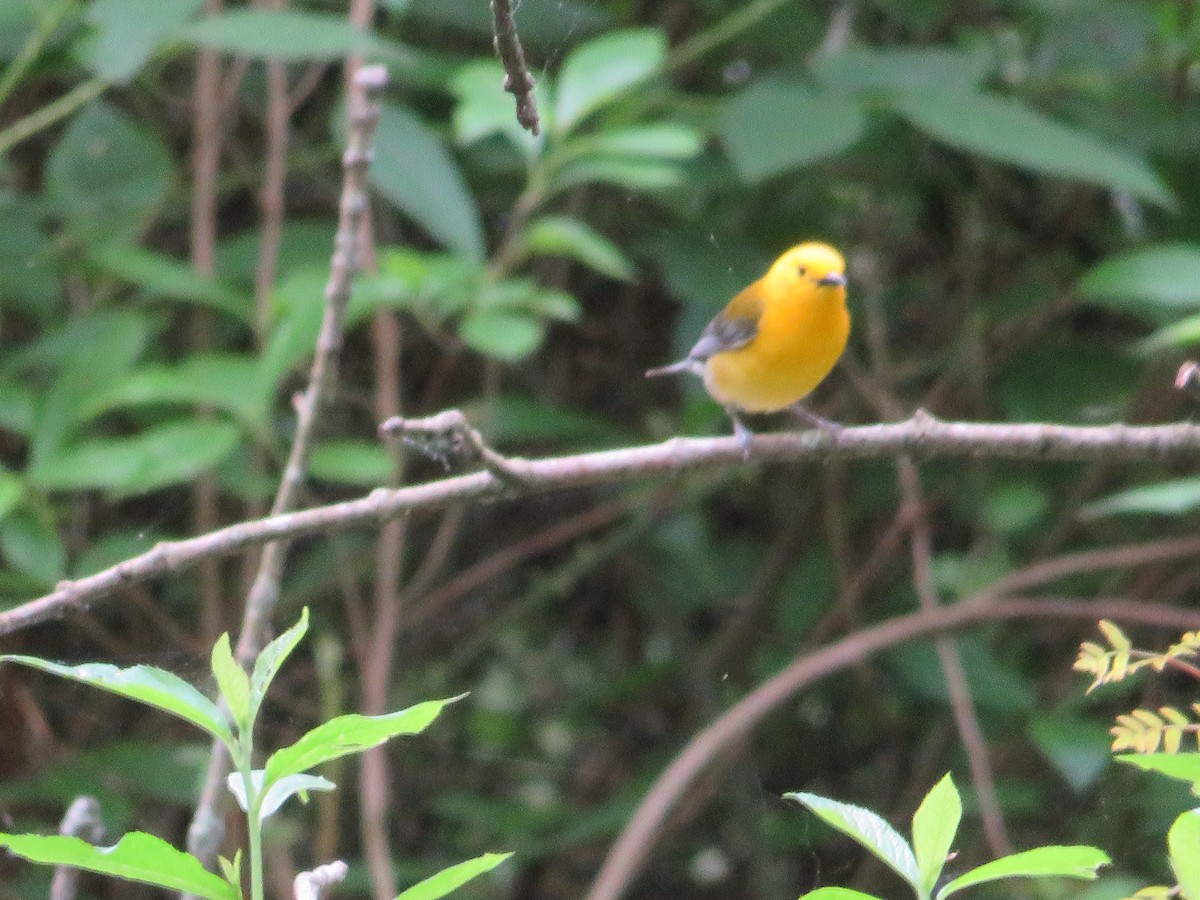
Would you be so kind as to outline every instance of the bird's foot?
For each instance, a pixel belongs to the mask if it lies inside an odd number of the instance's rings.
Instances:
[[[801,404],[797,403],[788,408],[789,412],[798,419],[815,428],[834,434],[840,431],[842,427],[839,423],[829,420],[810,410]]]
[[[727,410],[733,424],[735,438],[742,451],[743,459],[748,460],[750,456],[754,434],[742,421],[738,415],[732,410]]]

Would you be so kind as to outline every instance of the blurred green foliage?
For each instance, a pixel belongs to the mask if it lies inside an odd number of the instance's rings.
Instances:
[[[295,3],[284,13],[235,6],[202,21],[198,2],[147,0],[0,0],[0,604],[8,606],[196,528],[194,481],[211,474],[223,523],[255,515],[270,503],[295,420],[289,402],[313,351],[336,218],[344,114],[338,60],[352,52],[386,63],[392,73],[371,171],[377,264],[355,287],[338,390],[313,458],[310,503],[352,497],[392,477],[396,461],[376,442],[373,318],[383,312],[402,322],[401,403],[413,415],[459,405],[502,451],[548,454],[728,428],[724,415],[695,384],[647,384],[640,373],[685,351],[718,307],[791,243],[817,236],[847,251],[855,329],[847,364],[813,398],[822,414],[851,423],[882,418],[869,386],[886,346],[891,392],[946,419],[1169,422],[1192,415],[1191,401],[1170,389],[1171,372],[1200,334],[1200,108],[1195,77],[1200,15],[1180,0],[1011,0],[987,4],[852,4],[524,0],[515,14],[537,86],[542,135],[521,131],[494,52],[485,0],[393,0],[380,4],[370,32],[354,31],[334,3]],[[805,648],[916,604],[907,549],[892,539],[900,498],[890,463],[747,469],[471,509],[454,528],[443,565],[400,637],[397,702],[472,689],[469,721],[407,754],[397,775],[396,865],[412,875],[498,844],[518,849],[510,882],[473,887],[476,896],[579,897],[624,818],[667,760],[696,730]],[[954,769],[968,809],[958,851],[971,866],[986,858],[937,659],[915,644],[804,693],[750,739],[749,755],[699,788],[691,819],[666,837],[634,895],[774,899],[849,876],[853,851],[791,818],[777,795],[798,786],[899,816],[939,773]],[[1040,624],[982,629],[960,643],[1015,845],[1093,843],[1115,859],[1092,900],[1165,876],[1162,839],[1179,799],[1107,766],[1098,727],[1125,698],[1083,699],[1067,673],[1080,631]],[[1194,531],[1198,492],[1190,471],[1158,465],[1033,467],[977,461],[923,465],[941,600],[954,603],[1011,571],[1066,554]],[[180,738],[37,683],[38,714],[22,686],[0,749],[0,777],[14,785],[85,782],[95,755],[136,776],[145,742]],[[38,654],[66,658],[198,651],[202,585],[184,574],[36,638]],[[314,631],[346,640],[343,604],[372,591],[376,556],[369,534],[307,542],[292,554],[283,603],[314,606]],[[214,276],[190,265],[195,52],[204,46],[226,60]],[[285,210],[265,328],[255,326],[267,56],[286,61],[292,91]],[[1193,606],[1199,579],[1190,559],[1084,573],[1045,588],[1057,595],[1128,597]],[[164,834],[186,821],[185,798],[113,783],[121,821],[158,815]],[[56,817],[62,791],[11,789],[0,800],[29,826]],[[295,674],[270,728],[297,732],[311,721],[311,683]],[[410,523],[404,569],[411,575],[443,531],[424,519]],[[226,568],[221,609],[232,627],[243,583]],[[342,812],[339,853],[360,858],[351,803]],[[439,461],[411,459],[408,478],[444,475]],[[162,770],[193,777],[164,743]],[[313,828],[305,810],[290,813],[294,829]]]

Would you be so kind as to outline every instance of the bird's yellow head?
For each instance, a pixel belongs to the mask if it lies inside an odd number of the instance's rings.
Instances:
[[[762,280],[768,293],[778,296],[786,296],[801,290],[807,296],[810,291],[816,289],[831,290],[837,298],[845,299],[845,263],[841,254],[831,246],[817,242],[806,242],[793,247],[780,256],[770,268]]]

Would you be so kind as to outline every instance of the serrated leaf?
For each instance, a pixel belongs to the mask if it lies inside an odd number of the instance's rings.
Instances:
[[[16,855],[34,862],[52,865],[64,865],[191,894],[211,900],[240,900],[239,892],[228,882],[205,869],[196,858],[177,849],[155,836],[140,832],[125,834],[115,846],[96,847],[76,837],[23,834],[0,834],[0,845]]]
[[[556,88],[554,127],[560,132],[568,132],[590,113],[616,98],[624,91],[659,71],[666,58],[666,37],[658,28],[646,28],[615,31],[590,40],[568,53],[559,72]]]
[[[962,800],[948,772],[925,797],[914,814],[912,824],[913,848],[925,892],[931,892],[940,876],[947,859],[962,816]]]
[[[1050,119],[1020,101],[988,94],[948,90],[903,92],[892,98],[894,110],[916,127],[953,147],[1041,174],[1070,179],[1130,193],[1139,198],[1168,209],[1177,205],[1174,197],[1146,161],[1109,144],[1091,133]]]
[[[1066,877],[1092,881],[1098,877],[1097,871],[1101,866],[1110,864],[1111,860],[1106,853],[1094,847],[1076,845],[1072,846],[1045,846],[1003,857],[975,868],[953,880],[939,891],[936,896],[940,900],[965,888],[990,881],[1013,877]]]
[[[561,255],[572,258],[600,273],[619,280],[631,281],[634,273],[632,265],[616,245],[579,220],[559,215],[547,215],[535,220],[527,226],[522,235],[522,239],[528,251],[533,254]]]
[[[448,867],[400,893],[395,900],[438,900],[480,875],[490,871],[511,857],[513,853],[488,853],[467,861]]]
[[[232,737],[227,720],[216,705],[191,685],[169,672],[155,667],[140,665],[128,668],[119,668],[110,664],[94,663],[72,666],[62,665],[35,657],[11,654],[0,655],[0,663],[12,662],[92,686],[161,710],[189,722],[222,741],[232,749]]]
[[[718,126],[720,139],[733,165],[744,181],[753,184],[822,159],[843,153],[859,141],[866,132],[866,115],[858,105],[842,96],[813,89],[804,84],[775,80],[760,80],[742,91],[729,102]]]
[[[785,798],[796,800],[808,808],[831,826],[847,835],[864,847],[904,879],[919,895],[923,897],[922,876],[912,849],[900,834],[880,816],[871,810],[804,792],[786,793]]]
[[[265,770],[267,786],[288,775],[304,772],[325,762],[353,753],[358,753],[379,745],[393,737],[420,733],[437,717],[446,706],[466,695],[447,699],[423,702],[398,712],[381,716],[367,716],[351,714],[336,717],[312,729],[293,744],[277,751],[268,759]]]

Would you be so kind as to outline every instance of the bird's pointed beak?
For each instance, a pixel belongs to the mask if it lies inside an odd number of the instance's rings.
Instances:
[[[844,287],[846,284],[846,278],[843,274],[835,272],[831,272],[821,278],[816,282],[818,286],[827,287]]]

